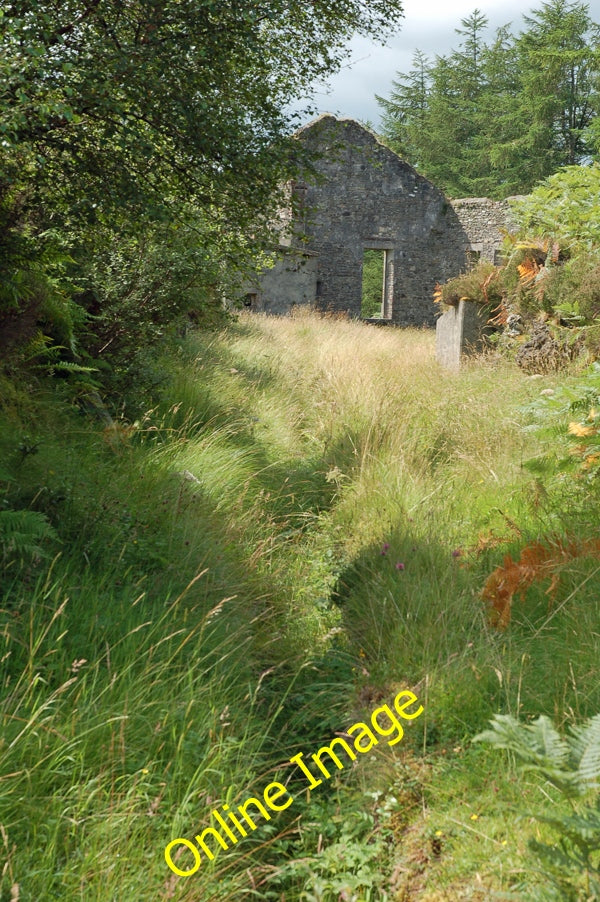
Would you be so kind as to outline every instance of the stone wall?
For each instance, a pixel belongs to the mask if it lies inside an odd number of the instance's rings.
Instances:
[[[458,219],[468,238],[470,248],[468,254],[471,262],[475,262],[479,259],[486,260],[495,263],[499,262],[500,250],[505,232],[515,228],[508,200],[500,201],[494,201],[487,198],[466,198],[449,201]]]
[[[319,308],[345,312],[358,318],[361,312],[363,251],[372,248],[386,251],[386,292],[383,314],[389,321],[405,325],[434,325],[436,310],[432,298],[436,282],[444,281],[464,269],[469,241],[452,207],[441,192],[358,123],[326,115],[301,130],[298,138],[323,155],[317,164],[318,182],[304,186],[304,225],[309,248],[318,255],[317,304]]]
[[[476,353],[482,349],[486,322],[480,305],[469,301],[461,300],[458,305],[447,310],[438,318],[436,325],[436,358],[441,365],[450,370],[458,370],[460,366],[462,355]]]
[[[253,310],[278,315],[288,314],[295,305],[309,305],[315,303],[317,288],[317,273],[318,259],[315,254],[287,247],[280,247],[274,265],[262,273],[260,282],[246,289],[246,305]]]
[[[290,186],[296,197],[295,220],[289,208],[281,212],[281,226],[294,221],[290,246],[272,269],[266,270],[259,285],[245,296],[250,308],[283,315],[295,305],[314,303],[318,309],[345,312],[353,317],[361,317],[363,253],[369,248],[384,251],[384,286],[380,321],[406,325],[433,325],[439,312],[432,301],[436,283],[442,283],[463,271],[479,257],[494,261],[501,244],[503,228],[511,227],[508,204],[479,198],[448,201],[440,190],[378,140],[375,135],[355,121],[325,114],[298,131],[297,138],[319,154],[312,180]]]

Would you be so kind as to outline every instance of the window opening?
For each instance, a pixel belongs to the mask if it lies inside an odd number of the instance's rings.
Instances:
[[[481,249],[475,246],[470,248],[467,252],[467,261],[469,268],[473,268],[480,262],[481,258]]]
[[[382,249],[374,249],[368,248],[363,251],[362,282],[361,317],[365,319],[380,319],[384,318],[386,278],[386,262],[387,252]]]

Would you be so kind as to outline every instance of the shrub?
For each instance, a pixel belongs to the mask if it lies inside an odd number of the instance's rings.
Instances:
[[[539,184],[527,197],[516,199],[512,204],[513,213],[518,223],[520,236],[551,238],[558,241],[573,252],[593,249],[600,244],[600,165],[595,163],[591,166],[567,166]]]
[[[539,317],[553,319],[557,326],[576,327],[592,325],[600,316],[600,165],[566,167],[537,186],[529,196],[512,201],[513,213],[518,225],[516,233],[507,237],[505,243],[505,264],[499,268],[484,262],[438,288],[434,299],[446,305],[456,305],[463,298],[492,306],[493,301],[498,308],[493,324],[505,325],[510,313],[518,313],[529,319]],[[591,335],[587,348],[597,353],[598,341]]]
[[[88,344],[94,355],[103,355],[113,359],[129,355],[142,345],[153,343],[163,335],[166,327],[183,315],[192,314],[200,320],[212,307],[219,307],[218,289],[221,275],[219,264],[188,230],[180,232],[169,227],[150,229],[144,234],[112,235],[106,245],[86,267],[87,290],[80,298],[93,318]]]
[[[579,488],[587,495],[597,491],[597,476],[600,471],[600,364],[594,363],[585,373],[568,383],[553,389],[550,394],[540,397],[529,409],[536,421],[528,430],[538,432],[539,436],[546,441],[547,453],[528,462],[527,467],[545,476],[546,482],[554,475],[562,486],[566,474],[574,474],[576,478],[569,487],[572,494]]]
[[[500,276],[500,270],[489,261],[482,261],[468,271],[448,281],[442,286],[438,286],[434,297],[437,302],[447,307],[457,306],[460,300],[468,300],[489,306],[490,311],[501,303],[504,294]]]
[[[20,194],[0,180],[0,351],[5,361],[16,362],[23,347],[30,345],[28,360],[38,356],[34,349],[52,345],[67,349],[71,355],[76,354],[76,334],[85,319],[84,311],[72,301],[74,287],[70,277],[72,261],[68,240],[52,230],[39,231],[34,228],[24,191]]]
[[[598,251],[578,254],[560,265],[553,266],[548,272],[544,287],[543,308],[556,317],[563,325],[579,325],[593,322],[600,314],[600,255]]]

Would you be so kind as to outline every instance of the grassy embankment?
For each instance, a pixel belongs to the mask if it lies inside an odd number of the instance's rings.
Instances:
[[[18,391],[5,384],[0,439],[5,506],[44,512],[54,529],[42,559],[5,535],[5,599],[1,609],[2,753],[1,839],[6,855],[1,900],[233,899],[488,899],[492,891],[535,882],[525,843],[539,828],[515,820],[515,807],[550,805],[540,781],[517,778],[498,752],[468,743],[496,710],[530,717],[546,711],[562,724],[600,711],[597,666],[599,643],[595,564],[581,559],[564,565],[555,608],[549,614],[546,584],[533,587],[504,634],[491,628],[478,592],[505,552],[569,522],[521,464],[538,449],[519,409],[559,379],[528,379],[508,363],[479,361],[451,376],[434,363],[432,333],[374,329],[355,323],[303,316],[291,319],[245,318],[222,333],[196,336],[163,365],[170,378],[163,400],[134,426],[106,429],[74,409],[67,393],[40,382]],[[164,865],[163,847],[174,836],[190,837],[208,824],[210,809],[239,801],[290,775],[289,758],[300,750],[308,754],[403,687],[412,687],[426,709],[393,751],[384,743],[295,804],[190,878],[177,878]]]

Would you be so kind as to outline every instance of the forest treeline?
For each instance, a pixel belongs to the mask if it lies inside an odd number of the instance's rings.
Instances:
[[[457,48],[446,55],[436,55],[431,59],[417,49],[410,72],[398,74],[388,98],[378,97],[383,112],[383,134],[389,145],[452,197],[477,196],[505,197],[529,192],[535,184],[563,166],[586,163],[597,158],[600,150],[600,27],[592,18],[587,3],[551,0],[524,16],[524,28],[516,33],[508,23],[488,38],[487,17],[478,9],[459,23]]]

